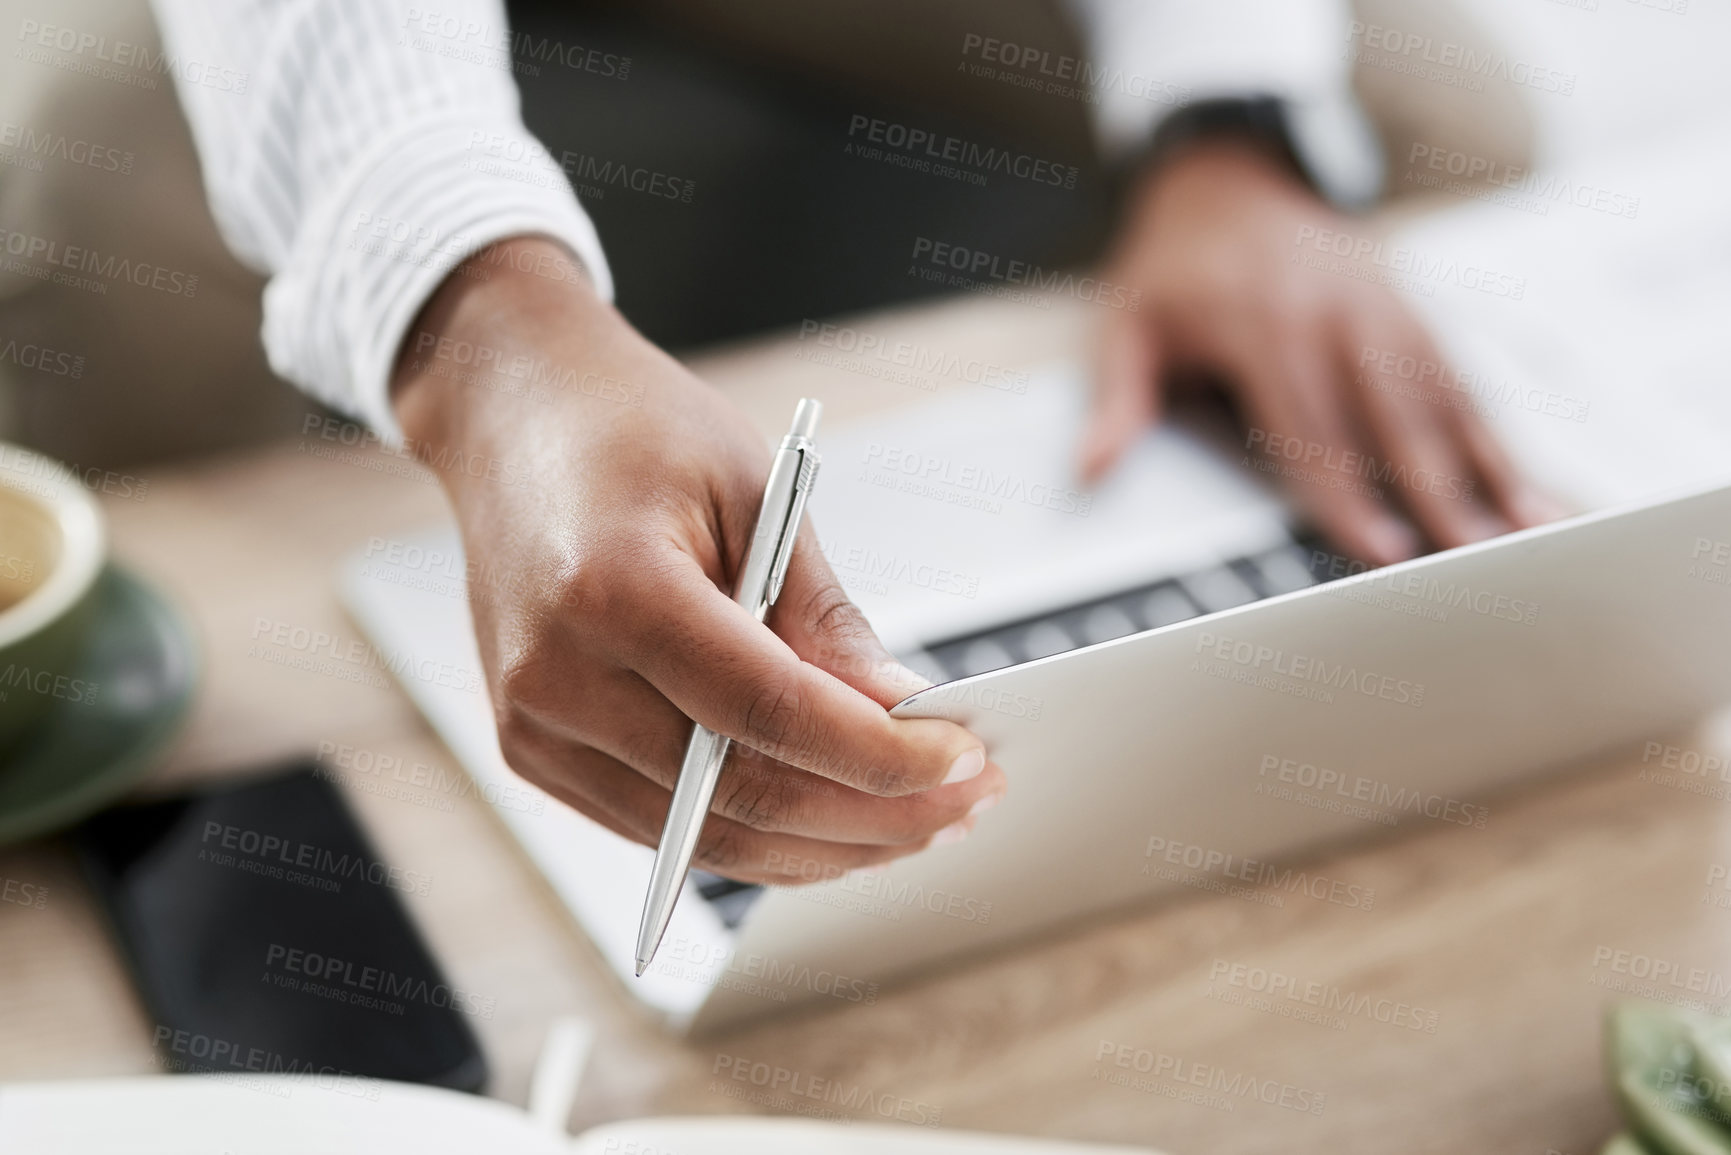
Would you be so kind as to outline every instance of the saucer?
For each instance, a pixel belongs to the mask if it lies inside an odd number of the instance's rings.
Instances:
[[[80,700],[59,700],[17,744],[0,753],[0,846],[63,828],[108,804],[153,768],[185,720],[196,685],[199,661],[190,628],[178,611],[155,590],[125,570],[110,564],[98,579],[84,652],[65,682],[72,687],[95,685],[95,691]],[[0,692],[31,692],[0,686]]]

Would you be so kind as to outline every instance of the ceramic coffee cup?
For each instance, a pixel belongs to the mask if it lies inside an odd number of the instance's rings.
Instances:
[[[31,450],[0,442],[0,773],[4,766],[4,750],[18,741],[56,702],[92,703],[101,688],[80,677],[74,667],[91,614],[93,590],[105,560],[105,535],[100,512],[90,494],[67,467]]]

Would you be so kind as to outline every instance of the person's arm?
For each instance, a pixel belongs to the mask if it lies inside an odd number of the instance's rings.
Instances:
[[[494,241],[531,232],[559,240],[603,297],[611,297],[611,280],[595,231],[544,149],[522,126],[507,54],[495,47],[507,26],[499,0],[447,0],[433,8],[378,0],[152,0],[167,51],[190,64],[174,70],[177,91],[197,145],[208,199],[224,240],[240,259],[270,277],[264,300],[264,342],[273,370],[311,394],[394,438],[397,426],[387,398],[387,381],[409,323],[434,290],[463,260]],[[500,174],[497,140],[523,159],[521,174]],[[241,78],[226,88],[198,82],[221,68]]]
[[[1347,56],[1350,11],[1346,0],[1069,0],[1088,47],[1095,78],[1094,124],[1105,156],[1121,162],[1139,159],[1168,127],[1181,135],[1211,130],[1207,124],[1182,124],[1190,110],[1236,103],[1266,105],[1245,119],[1269,120],[1284,135],[1303,174],[1325,199],[1342,208],[1360,208],[1373,202],[1382,187],[1383,159],[1375,133],[1352,91]]]
[[[883,861],[963,833],[1006,786],[976,737],[948,721],[891,719],[886,708],[922,683],[891,660],[829,570],[807,524],[766,630],[725,594],[743,560],[769,462],[766,443],[729,403],[635,333],[610,306],[606,263],[569,186],[519,122],[500,4],[478,0],[446,3],[429,19],[407,5],[347,0],[156,0],[168,50],[246,75],[246,92],[203,90],[177,71],[217,220],[234,251],[269,274],[264,338],[277,371],[391,436],[401,433],[447,488],[475,571],[469,596],[504,755],[517,771],[624,836],[655,843],[693,718],[736,740],[695,863],[740,879],[800,882]]]
[[[1107,275],[1141,294],[1139,309],[1109,317],[1103,326],[1094,416],[1080,453],[1085,476],[1100,478],[1159,412],[1162,384],[1191,377],[1219,381],[1235,398],[1248,423],[1247,450],[1268,456],[1294,498],[1333,542],[1367,560],[1384,564],[1415,555],[1426,542],[1451,547],[1545,519],[1552,511],[1514,470],[1489,432],[1445,388],[1450,374],[1430,335],[1375,270],[1304,243],[1318,237],[1371,238],[1370,226],[1344,215],[1372,203],[1381,185],[1381,151],[1350,87],[1349,12],[1344,0],[1072,0],[1095,57],[1098,131],[1108,154],[1137,169]],[[1381,373],[1381,364],[1431,366],[1412,381]]]

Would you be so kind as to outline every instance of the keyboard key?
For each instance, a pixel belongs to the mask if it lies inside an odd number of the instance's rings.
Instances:
[[[958,665],[962,677],[972,676],[1015,664],[1015,660],[1003,646],[990,638],[979,638],[969,643],[961,654]]]
[[[1144,600],[1141,607],[1142,615],[1148,629],[1157,628],[1197,616],[1200,612],[1185,594],[1176,585],[1164,584],[1154,589]]]
[[[1079,643],[1067,633],[1057,622],[1048,620],[1037,623],[1028,629],[1022,640],[1022,648],[1029,661],[1078,648]]]
[[[1216,612],[1259,600],[1259,595],[1247,582],[1228,566],[1223,566],[1184,576],[1179,580],[1185,590],[1205,612]]]
[[[1080,631],[1085,644],[1095,644],[1126,636],[1137,631],[1137,626],[1127,613],[1116,605],[1104,604],[1089,610],[1080,624]]]
[[[1310,551],[1297,544],[1290,544],[1268,552],[1251,559],[1270,596],[1306,589],[1317,582],[1310,568]]]

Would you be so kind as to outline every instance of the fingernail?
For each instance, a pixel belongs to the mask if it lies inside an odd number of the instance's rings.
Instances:
[[[983,750],[976,747],[961,754],[952,764],[942,783],[946,785],[966,781],[980,774],[984,770],[985,762]]]
[[[968,817],[975,817],[996,806],[1003,798],[1003,792],[998,792],[986,796],[978,800],[970,809],[968,813]]]
[[[1377,520],[1369,523],[1363,528],[1368,544],[1384,564],[1407,560],[1417,555],[1420,543],[1415,533],[1403,524],[1392,520]]]
[[[966,822],[957,822],[940,830],[931,840],[930,846],[935,847],[953,844],[960,842],[968,836],[970,829]]]

